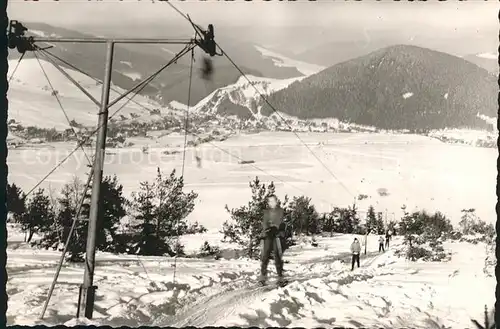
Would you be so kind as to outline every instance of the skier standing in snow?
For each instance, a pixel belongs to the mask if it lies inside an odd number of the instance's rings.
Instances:
[[[360,256],[361,246],[357,238],[354,238],[354,240],[350,247],[350,248],[352,255],[352,269],[350,270],[354,270],[355,263],[356,263],[358,268],[360,267]]]
[[[391,238],[390,231],[388,231],[386,232],[385,243],[385,248],[387,248],[388,250],[390,241]]]
[[[385,252],[384,247],[384,238],[385,237],[381,236],[379,238],[379,254],[382,250],[382,252]]]
[[[261,238],[263,239],[263,245],[261,257],[261,274],[259,283],[263,285],[266,283],[267,277],[267,269],[272,251],[274,251],[274,258],[278,279],[277,284],[281,286],[287,283],[286,282],[283,277],[283,266],[281,242],[279,236],[279,228],[284,229],[283,221],[284,213],[283,209],[278,206],[278,201],[276,195],[270,195],[267,200],[268,202],[268,208],[264,210],[263,223],[263,234]]]

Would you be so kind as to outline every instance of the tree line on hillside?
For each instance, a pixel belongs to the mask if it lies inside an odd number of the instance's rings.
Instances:
[[[410,259],[439,260],[443,258],[441,254],[443,252],[442,243],[446,238],[460,239],[475,243],[481,241],[492,242],[495,231],[492,224],[488,224],[476,217],[474,209],[464,210],[459,230],[455,230],[448,219],[439,212],[432,214],[425,211],[415,211],[411,213],[406,211],[406,206],[402,206],[405,215],[398,221],[392,220],[385,223],[381,212],[376,212],[374,206],[369,206],[365,220],[361,220],[359,212],[355,204],[346,208],[334,207],[332,211],[320,214],[311,203],[311,199],[305,196],[301,196],[290,198],[286,195],[282,200],[278,199],[279,205],[284,209],[285,217],[285,237],[284,250],[295,243],[295,237],[300,234],[308,235],[341,233],[365,235],[370,234],[382,235],[390,230],[395,234],[404,235],[405,256]],[[235,209],[226,208],[232,218],[223,224],[222,232],[225,241],[239,243],[246,251],[246,255],[252,258],[259,257],[259,237],[261,233],[261,223],[263,212],[266,207],[267,196],[275,194],[275,187],[272,182],[266,186],[257,178],[250,183],[252,197],[248,204]],[[479,238],[469,240],[464,236],[478,234]]]
[[[108,252],[155,256],[185,256],[184,247],[178,239],[181,235],[207,232],[206,228],[196,223],[190,225],[185,218],[194,210],[197,195],[194,191],[184,192],[184,180],[173,171],[165,177],[158,168],[154,182],[143,181],[139,185],[139,191],[132,193],[130,201],[123,196],[123,187],[116,176],[108,176],[103,179],[101,190],[101,211],[98,218],[97,250]],[[487,224],[476,217],[474,209],[464,209],[459,231],[455,230],[448,219],[439,212],[433,214],[422,211],[408,212],[403,205],[404,216],[398,221],[384,222],[381,212],[377,212],[373,206],[369,206],[365,219],[361,219],[357,206],[337,207],[326,213],[319,213],[308,196],[295,196],[291,198],[286,195],[279,203],[285,214],[284,249],[294,245],[299,235],[311,235],[340,233],[365,235],[372,234],[382,235],[388,230],[404,236],[405,256],[411,259],[439,260],[445,258],[442,242],[448,238],[465,240],[474,243],[479,242],[474,236],[479,234],[482,240],[492,243],[495,230],[492,224]],[[67,240],[74,219],[77,218],[68,251],[68,261],[82,261],[85,248],[90,207],[90,186],[85,193],[85,186],[79,179],[75,178],[61,189],[60,196],[56,198],[42,189],[37,190],[30,198],[26,198],[21,189],[14,184],[7,186],[7,205],[13,221],[19,223],[26,235],[26,241],[34,247],[59,249]],[[231,209],[226,204],[226,209],[231,218],[222,225],[223,242],[239,243],[247,257],[257,258],[259,254],[263,212],[267,205],[267,196],[275,194],[276,190],[273,181],[266,185],[257,177],[248,184],[253,195],[247,204]],[[200,255],[216,255],[219,250],[205,242],[200,251]],[[40,236],[40,240],[32,241],[35,234]],[[79,208],[83,196],[83,204]]]
[[[196,223],[190,225],[185,218],[193,211],[197,194],[193,191],[186,193],[182,190],[184,186],[183,178],[177,176],[175,170],[165,177],[158,168],[154,182],[145,181],[140,183],[139,191],[132,193],[130,201],[123,196],[123,187],[116,176],[107,176],[103,178],[101,189],[101,203],[96,241],[97,250],[108,252],[144,255],[184,255],[184,248],[178,241],[180,235],[206,232],[206,228]],[[68,249],[68,260],[75,262],[82,261],[85,250],[90,209],[90,197],[91,185],[85,192],[85,185],[77,177],[63,186],[59,197],[55,198],[43,189],[37,189],[29,199],[15,183],[7,186],[7,207],[13,221],[19,224],[25,233],[26,241],[34,247],[60,249],[65,244],[75,218],[76,222]],[[32,241],[34,234],[40,235],[40,240]]]
[[[377,214],[373,206],[369,207],[366,225],[362,225],[359,217],[358,210],[355,204],[346,208],[334,207],[331,212],[320,214],[312,203],[311,198],[304,196],[295,196],[291,199],[287,195],[281,201],[278,197],[278,204],[284,211],[285,237],[284,250],[295,243],[295,237],[301,234],[312,235],[328,232],[332,237],[334,233],[363,234],[370,232],[377,234],[384,234],[386,229],[383,222],[381,213]],[[252,193],[252,197],[248,204],[231,210],[226,205],[226,210],[230,213],[231,219],[223,224],[222,232],[225,241],[237,243],[246,249],[246,254],[252,258],[258,256],[258,250],[260,246],[259,239],[261,232],[263,211],[267,206],[267,197],[276,193],[273,181],[267,185],[261,182],[258,177],[249,183]],[[394,228],[395,222],[390,222],[389,226]]]
[[[342,121],[392,130],[407,129],[414,131],[422,129],[429,130],[457,127],[467,127],[492,130],[491,126],[476,115],[479,113],[494,117],[496,112],[497,81],[490,76],[487,71],[457,57],[414,46],[402,45],[388,47],[358,58],[333,66],[273,93],[269,97],[269,102],[276,108],[284,111],[289,115],[305,119],[334,117]],[[272,113],[273,109],[263,101],[261,112],[265,115]]]

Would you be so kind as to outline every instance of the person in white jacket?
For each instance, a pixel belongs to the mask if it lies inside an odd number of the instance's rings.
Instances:
[[[385,237],[381,236],[379,238],[379,254],[382,250],[382,252],[385,252],[384,245],[384,238]]]
[[[360,266],[360,256],[361,246],[357,238],[354,238],[354,240],[350,247],[350,248],[352,255],[352,266],[351,270],[354,270],[354,266],[356,262],[358,269]]]

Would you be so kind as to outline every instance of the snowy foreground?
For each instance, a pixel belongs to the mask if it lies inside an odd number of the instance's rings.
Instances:
[[[255,286],[259,266],[258,262],[246,259],[221,260],[203,259],[177,259],[176,284],[173,284],[173,259],[164,257],[148,257],[124,256],[98,253],[95,282],[98,287],[93,322],[74,319],[78,295],[78,284],[82,281],[83,269],[81,265],[64,265],[44,320],[38,320],[61,253],[50,251],[30,249],[22,243],[24,235],[10,226],[7,269],[9,277],[7,287],[9,296],[8,325],[61,324],[74,325],[79,323],[118,326],[156,325],[161,326],[261,326],[318,327],[334,325],[355,327],[368,326],[391,327],[410,326],[414,328],[439,328],[443,325],[454,328],[472,328],[471,317],[481,320],[485,304],[491,307],[494,301],[495,277],[487,274],[492,269],[485,269],[486,246],[482,244],[445,243],[445,247],[453,252],[452,259],[449,263],[411,263],[394,255],[394,251],[401,247],[401,238],[396,237],[389,251],[378,254],[376,238],[371,237],[368,242],[368,254],[361,257],[361,268],[350,271],[349,245],[354,237],[347,235],[318,238],[319,246],[315,248],[303,242],[287,251],[285,255],[286,274],[292,281],[287,287],[268,290]],[[197,251],[204,240],[227,249],[232,246],[222,244],[217,233],[182,237],[188,253]],[[274,265],[270,262],[271,280],[274,280]]]

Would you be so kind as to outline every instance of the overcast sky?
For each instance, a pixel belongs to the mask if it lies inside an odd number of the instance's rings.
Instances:
[[[365,26],[369,28],[393,28],[406,24],[417,23],[431,27],[479,30],[497,28],[499,3],[495,1],[478,1],[458,2],[454,1],[438,2],[374,2],[370,1],[354,2],[323,1],[319,2],[265,2],[261,1],[245,2],[237,0],[234,3],[192,0],[188,2],[173,1],[174,5],[183,12],[189,14],[196,21],[203,23],[211,22],[215,24],[247,26],[251,25],[270,26],[295,26],[299,25],[318,26],[343,25],[347,27],[354,26]],[[36,2],[28,1],[10,0],[8,10],[9,16],[13,19],[43,22],[56,25],[67,26],[82,24],[128,23],[142,25],[151,22],[182,22],[182,17],[167,4],[159,2],[125,0],[121,2],[108,0],[101,2],[81,0],[40,1]]]
[[[348,2],[323,0],[315,2],[285,2],[255,0],[251,2],[237,0],[233,2],[188,0],[171,2],[182,12],[189,14],[196,23],[205,26],[210,23],[214,24],[217,38],[220,42],[225,37],[236,38],[295,53],[330,42],[349,41],[372,42],[376,38],[398,38],[389,43],[411,43],[415,40],[419,45],[456,54],[468,53],[467,45],[473,48],[469,52],[484,51],[494,51],[498,46],[498,15],[500,4],[495,1],[398,2],[390,1],[377,2],[371,1]],[[61,27],[76,28],[85,33],[110,36],[186,37],[192,35],[192,30],[186,20],[167,3],[163,2],[142,0],[106,0],[101,2],[82,0],[42,0],[37,2],[16,0],[9,0],[8,14],[10,18],[26,22],[41,22]],[[462,48],[442,46],[445,39],[449,43],[463,43]]]

